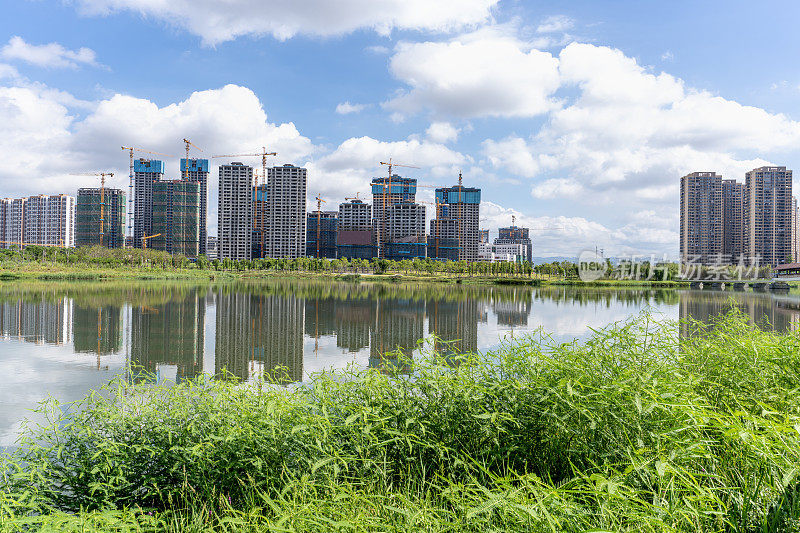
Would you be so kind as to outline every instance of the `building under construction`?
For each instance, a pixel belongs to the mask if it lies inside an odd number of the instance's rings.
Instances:
[[[126,213],[126,195],[121,189],[103,188],[80,188],[77,195],[75,225],[75,246],[92,246],[97,245],[109,248],[120,248],[124,246],[125,237],[124,228]]]
[[[164,161],[139,158],[134,163],[134,181],[135,185],[134,202],[133,247],[142,247],[142,238],[153,234],[152,228],[153,206],[153,187],[156,182],[160,181],[164,173]]]
[[[182,179],[193,183],[197,183],[199,187],[199,254],[206,254],[207,242],[207,209],[208,187],[209,163],[208,159],[182,158],[180,164]]]
[[[383,246],[389,239],[389,208],[394,204],[402,202],[413,203],[415,199],[417,184],[417,180],[413,178],[403,178],[398,175],[394,174],[389,177],[373,178],[371,184],[373,199],[373,208],[374,224],[379,256],[384,258]]]
[[[306,249],[306,256],[316,258],[326,258],[333,259],[337,257],[337,226],[338,212],[334,211],[312,211],[307,214]]]
[[[153,208],[152,230],[155,237],[149,240],[148,247],[174,254],[182,254],[189,257],[197,257],[199,253],[200,219],[200,183],[183,180],[161,180],[153,184]]]
[[[351,198],[339,205],[337,225],[337,257],[342,258],[370,259],[377,256],[377,248],[374,240],[373,223],[371,214],[372,210],[370,205],[357,198]]]
[[[530,237],[530,232],[529,228],[516,226],[516,224],[512,224],[512,226],[499,228],[499,236],[494,241],[494,246],[517,245],[522,245],[522,254],[515,253],[518,261],[533,261],[532,254],[532,241]]]
[[[461,176],[457,186],[436,189],[437,216],[431,223],[431,235],[429,240],[438,241],[439,254],[434,258],[461,260],[473,262],[478,260],[479,224],[479,210],[481,195],[481,190],[477,188],[465,187],[461,184]],[[453,241],[457,242],[457,256],[453,258],[452,249],[444,244],[452,244]]]
[[[425,223],[426,211],[424,206],[413,202],[399,202],[391,205],[388,209],[388,239],[385,243],[383,256],[387,259],[396,260],[423,258],[427,257],[426,248]]]
[[[437,218],[430,220],[430,234],[428,238],[428,258],[442,260],[458,261],[459,257],[459,243],[458,238],[453,236],[458,234],[458,224],[455,219],[442,216],[437,213]],[[439,211],[443,211],[442,206],[439,206]]]

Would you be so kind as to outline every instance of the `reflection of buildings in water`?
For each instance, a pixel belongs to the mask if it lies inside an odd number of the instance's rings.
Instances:
[[[72,309],[73,303],[71,299],[64,297],[54,301],[27,301],[19,300],[0,303],[0,333],[5,337],[31,342],[60,345],[69,342],[72,328]]]
[[[394,358],[386,357],[386,353],[400,351],[407,359],[411,358],[414,351],[423,337],[425,306],[425,300],[397,299],[384,299],[376,301],[376,318],[375,325],[371,332],[370,351],[370,358],[369,363],[371,367],[382,367],[385,360]]]
[[[153,377],[162,366],[176,366],[175,382],[179,382],[198,376],[203,370],[203,361],[205,318],[205,296],[197,291],[193,291],[186,295],[178,295],[166,302],[152,307],[144,305],[134,305],[131,309],[131,324],[130,357],[135,375],[148,374]]]
[[[763,328],[782,332],[797,331],[800,326],[800,301],[795,297],[778,296],[769,294],[705,291],[680,291],[679,319],[681,320],[681,336],[688,336],[691,328],[684,322],[688,317],[706,324],[711,324],[716,316],[726,312],[730,309],[732,304],[749,318],[750,322]]]
[[[428,302],[427,311],[429,322],[429,333],[436,335],[435,351],[444,355],[456,353],[468,353],[477,351],[477,330],[479,321],[485,321],[486,313],[484,304],[475,299],[465,299],[456,301],[445,301],[433,300]]]
[[[497,318],[497,324],[511,327],[518,326],[527,326],[529,316],[531,312],[532,303],[530,297],[523,300],[511,301],[493,301],[492,308]]]
[[[114,306],[88,307],[75,305],[73,313],[73,336],[75,353],[92,353],[98,355],[106,355],[118,352],[122,346],[122,316],[121,307]]]
[[[364,298],[349,298],[345,300],[337,301],[334,309],[337,334],[337,346],[354,353],[370,346],[370,327],[375,321],[376,306],[372,300]]]
[[[217,317],[215,367],[217,375],[227,372],[242,380],[246,380],[265,371],[269,376],[277,371],[276,381],[298,382],[303,378],[303,329],[305,300],[294,296],[262,296],[235,292],[231,293],[220,292],[217,296]]]
[[[335,311],[336,304],[334,298],[312,298],[305,300],[305,334],[312,338],[316,338],[336,334]]]

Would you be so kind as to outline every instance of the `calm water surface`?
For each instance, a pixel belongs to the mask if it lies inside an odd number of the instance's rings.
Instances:
[[[203,374],[219,375],[226,372],[245,380],[278,367],[285,367],[288,381],[299,382],[316,371],[353,365],[380,367],[387,359],[386,353],[398,349],[412,356],[419,350],[418,340],[434,335],[447,344],[437,348],[456,351],[486,350],[498,345],[504,338],[522,336],[541,327],[559,341],[587,338],[591,331],[647,310],[667,319],[695,318],[703,321],[723,310],[731,298],[754,321],[782,330],[794,330],[800,322],[800,296],[680,290],[484,287],[417,285],[332,284],[302,281],[249,284],[203,285],[151,283],[71,283],[7,284],[0,287],[0,447],[12,446],[22,421],[39,402],[50,396],[62,401],[74,401],[126,371],[129,362],[141,369],[127,375],[130,380],[151,379],[177,382]]]

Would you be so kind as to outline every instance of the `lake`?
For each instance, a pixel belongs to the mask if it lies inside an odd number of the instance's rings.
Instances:
[[[518,338],[541,328],[559,342],[586,338],[593,330],[649,310],[657,317],[674,320],[690,317],[706,322],[733,302],[755,322],[783,331],[794,331],[800,322],[800,296],[763,293],[626,288],[622,289],[564,287],[493,287],[461,285],[344,283],[300,280],[251,283],[205,284],[150,282],[13,282],[0,286],[0,447],[12,446],[29,411],[48,396],[66,402],[78,400],[118,375],[134,381],[178,382],[206,374],[247,379],[280,369],[275,379],[286,383],[302,381],[315,372],[352,365],[379,367],[396,360],[390,352],[400,351],[413,358],[419,351],[421,338],[442,352],[465,352],[492,349],[505,339]]]

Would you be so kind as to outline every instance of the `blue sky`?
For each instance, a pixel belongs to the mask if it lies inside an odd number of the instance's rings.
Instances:
[[[125,144],[180,156],[184,135],[205,150],[201,155],[253,152],[265,145],[279,152],[277,160],[309,166],[309,198],[321,193],[332,206],[357,191],[368,192],[367,179],[382,172],[377,162],[390,157],[422,167],[407,173],[430,185],[450,185],[462,169],[467,184],[483,187],[482,224],[493,229],[509,223],[511,214],[534,229],[535,255],[574,255],[597,244],[612,253],[676,254],[678,177],[694,170],[714,170],[741,180],[745,170],[767,163],[796,166],[800,132],[800,74],[796,69],[800,40],[795,27],[800,8],[795,2],[675,2],[623,1],[526,2],[499,0],[398,0],[290,1],[232,0],[223,6],[212,0],[36,0],[5,3],[0,28],[0,117],[9,132],[0,137],[0,197],[64,191],[73,194],[86,180],[69,173],[110,169],[116,172],[115,186],[127,185],[127,161],[119,146]],[[216,226],[216,190],[212,185],[210,234]],[[166,158],[170,174],[177,174],[177,158]]]

